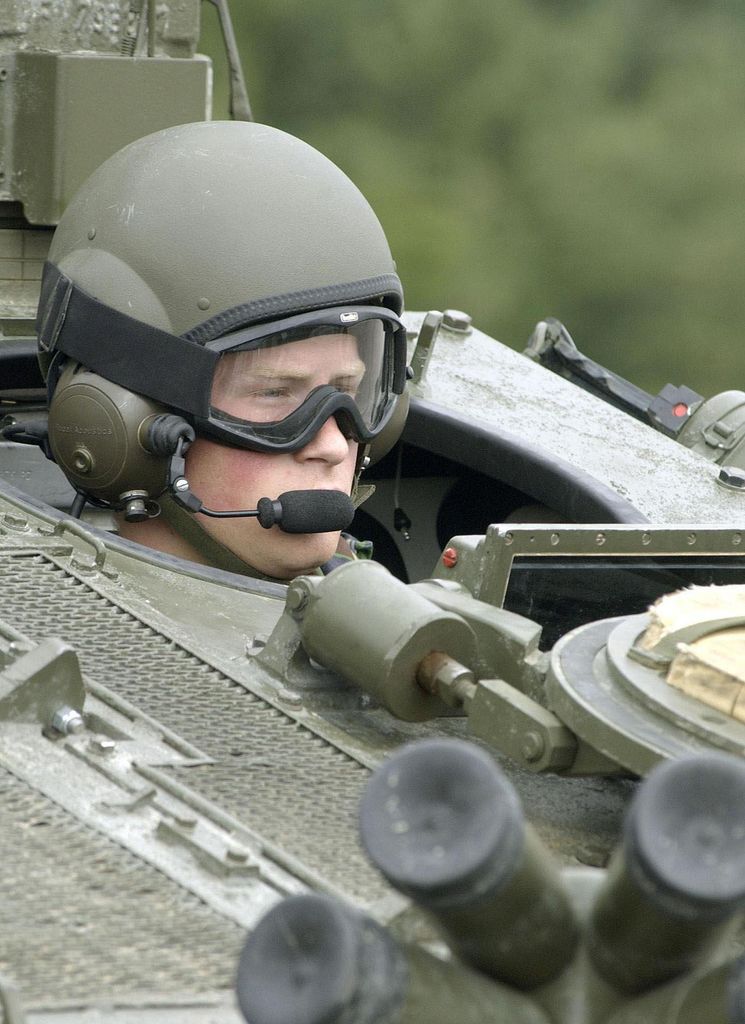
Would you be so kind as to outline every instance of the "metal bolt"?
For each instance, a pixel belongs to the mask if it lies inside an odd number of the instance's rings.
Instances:
[[[301,694],[281,687],[276,693],[278,699],[283,705],[295,708],[301,707],[303,702]],[[322,665],[317,667],[322,669]]]
[[[529,731],[524,735],[521,747],[523,755],[526,761],[532,763],[538,760],[544,754],[545,748],[544,738],[537,732],[533,731]]]
[[[729,489],[741,491],[745,490],[745,471],[735,466],[723,466],[720,470],[718,478],[718,482]]]
[[[64,704],[54,712],[51,721],[51,726],[54,730],[62,735],[76,734],[81,732],[85,727],[82,715],[76,710]]]
[[[183,477],[175,479],[174,485],[175,489],[179,491],[187,491],[189,488],[189,484],[187,479]]]
[[[258,636],[249,637],[246,642],[246,655],[252,657],[261,652],[266,647],[266,637],[256,635]]]
[[[91,740],[89,746],[92,752],[103,755],[109,755],[113,753],[116,747],[116,743],[112,740],[108,738],[102,738],[98,737]]]
[[[8,646],[8,653],[15,658],[21,657],[33,649],[33,645],[24,640],[12,640]]]
[[[308,593],[298,585],[291,585],[288,589],[286,597],[286,606],[288,610],[295,612],[299,612],[303,610],[308,600]]]
[[[245,863],[248,859],[248,855],[246,852],[233,848],[227,848],[225,854],[226,860],[236,863]]]
[[[467,313],[463,311],[455,309],[446,309],[443,314],[442,326],[451,331],[466,334],[471,331],[472,317]]]
[[[181,829],[190,831],[196,829],[197,822],[195,818],[185,815],[174,815],[174,823]]]

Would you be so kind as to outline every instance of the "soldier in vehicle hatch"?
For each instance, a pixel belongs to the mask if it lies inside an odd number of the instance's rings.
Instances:
[[[340,170],[308,145],[274,128],[247,122],[208,122],[167,129],[132,143],[105,162],[79,190],[57,227],[44,275],[38,321],[40,356],[50,392],[49,444],[53,455],[78,492],[77,513],[87,501],[116,510],[122,536],[162,551],[245,574],[282,580],[317,569],[335,558],[342,528],[350,521],[359,478],[371,444],[389,426],[406,381],[406,335],[401,319],[402,290],[382,228],[363,196]]]

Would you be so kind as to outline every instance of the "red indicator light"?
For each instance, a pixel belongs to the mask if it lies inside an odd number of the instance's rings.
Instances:
[[[449,547],[444,550],[442,557],[442,562],[447,568],[451,568],[455,566],[458,560],[458,553],[456,549],[452,547]]]
[[[678,403],[673,406],[672,411],[674,416],[680,418],[688,415],[690,410],[687,404],[683,403]]]

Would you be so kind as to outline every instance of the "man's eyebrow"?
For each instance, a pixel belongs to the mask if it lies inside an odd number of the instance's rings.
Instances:
[[[283,369],[276,369],[259,365],[248,369],[244,374],[252,379],[257,379],[275,381],[294,381],[308,379],[316,374],[299,367],[295,369],[291,368]],[[366,368],[364,363],[360,360],[341,367],[338,371],[333,374],[332,379],[338,379],[363,376]]]
[[[363,361],[360,360],[343,367],[338,372],[334,374],[334,379],[353,377],[360,377],[364,375],[366,367]]]
[[[264,368],[259,366],[255,368],[252,367],[245,371],[245,375],[253,379],[258,379],[276,381],[287,381],[307,379],[310,375],[308,372],[301,369],[295,370],[276,370],[268,367]]]

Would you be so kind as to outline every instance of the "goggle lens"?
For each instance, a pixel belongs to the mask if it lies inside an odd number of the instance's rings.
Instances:
[[[328,399],[331,390],[351,398],[366,430],[373,433],[388,409],[393,392],[393,332],[388,321],[371,318],[348,324],[317,324],[276,332],[223,351],[214,372],[211,393],[211,419],[235,426],[242,425],[261,436],[263,427],[280,424],[308,402],[311,416],[316,394],[319,403]]]

